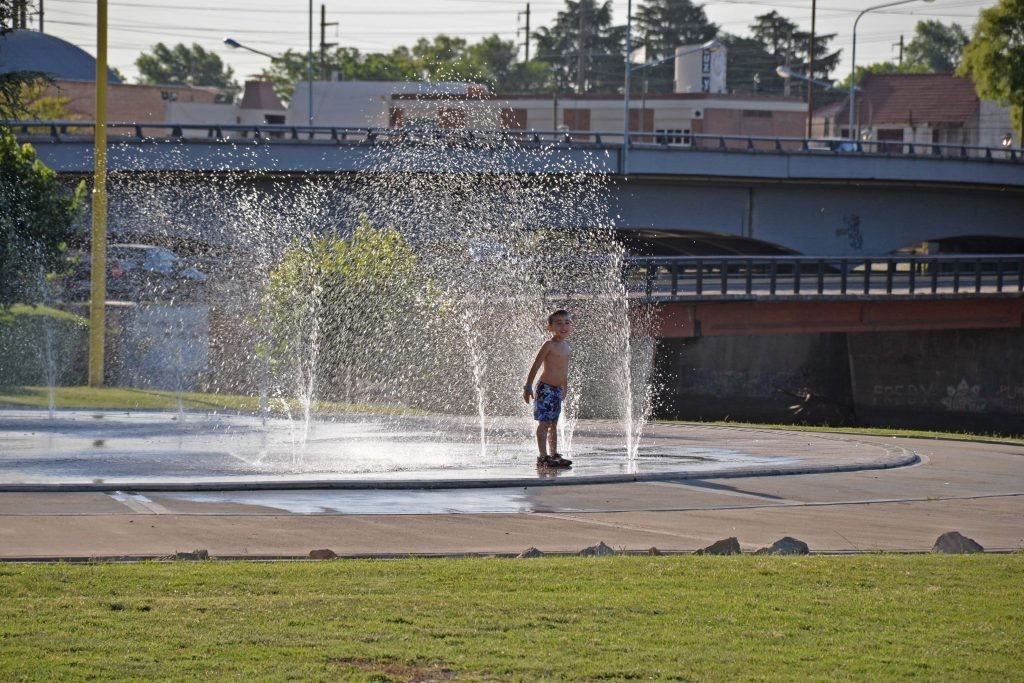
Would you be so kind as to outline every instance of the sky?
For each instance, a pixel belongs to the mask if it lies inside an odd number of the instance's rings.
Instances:
[[[134,83],[139,73],[134,64],[140,53],[150,51],[154,44],[196,43],[209,51],[217,52],[240,83],[269,65],[269,58],[222,44],[225,37],[272,55],[291,49],[305,52],[309,39],[309,1],[275,0],[109,0],[108,62]],[[326,21],[338,23],[327,27],[326,42],[354,47],[364,52],[386,52],[399,45],[411,45],[420,37],[432,37],[441,33],[460,36],[472,43],[494,33],[507,40],[523,41],[526,2],[518,0],[375,0],[369,3],[350,0],[315,0],[313,7],[313,49],[320,45],[320,5],[326,6]],[[900,35],[909,44],[917,21],[932,19],[948,24],[959,23],[969,34],[981,9],[996,5],[998,0],[926,0],[868,12],[858,23],[857,65],[897,60]],[[775,10],[808,31],[811,25],[811,0],[710,0],[700,3],[709,19],[731,34],[747,35],[754,17]],[[96,0],[35,0],[44,7],[44,30],[96,54]],[[842,62],[832,77],[841,79],[849,73],[853,23],[858,13],[885,0],[817,0],[816,34],[836,33],[830,47],[842,50]],[[564,0],[534,0],[529,3],[531,30],[550,24],[565,5]],[[625,23],[627,12],[626,0],[614,0],[616,23]]]

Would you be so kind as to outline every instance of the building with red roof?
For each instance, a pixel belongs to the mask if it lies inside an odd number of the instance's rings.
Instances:
[[[1007,134],[1011,135],[1015,147],[1020,145],[1013,131],[1009,108],[978,97],[973,83],[970,79],[944,73],[928,74],[868,74],[862,80],[855,100],[857,128],[862,139],[882,142],[926,144],[932,143],[990,147],[999,147]],[[826,137],[849,137],[850,107],[848,99],[816,110],[814,114],[815,132]],[[892,151],[898,151],[904,145],[894,143]]]

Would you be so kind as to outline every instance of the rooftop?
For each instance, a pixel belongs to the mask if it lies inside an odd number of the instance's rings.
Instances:
[[[963,124],[978,112],[980,102],[972,80],[945,73],[932,74],[868,74],[862,79],[857,97],[858,116],[862,122],[873,124],[909,123],[914,124]],[[840,119],[849,116],[848,101],[843,101],[837,108],[834,104],[816,111],[818,116],[834,116]]]

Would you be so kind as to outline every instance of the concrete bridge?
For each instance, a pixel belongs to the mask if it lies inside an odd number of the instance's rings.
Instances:
[[[520,174],[542,178],[549,174],[587,173],[610,176],[617,229],[638,237],[661,254],[736,254],[795,253],[861,258],[885,255],[916,244],[949,240],[978,245],[1000,244],[1024,252],[1024,157],[1016,150],[970,148],[961,146],[860,143],[855,151],[840,151],[829,141],[692,135],[683,144],[632,143],[626,156],[615,137],[591,131],[547,133],[496,131],[430,131],[318,128],[111,124],[108,168],[115,173],[184,174],[198,171],[247,175],[254,184],[269,187],[319,174],[328,176],[370,174],[387,158],[390,170],[430,173]],[[86,175],[93,171],[91,124],[80,122],[38,122],[18,128],[20,139],[33,143],[41,160],[64,175]],[[398,156],[389,153],[412,145],[445,146],[444,155]]]

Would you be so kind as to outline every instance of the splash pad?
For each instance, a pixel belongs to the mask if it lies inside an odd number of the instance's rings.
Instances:
[[[177,413],[62,411],[52,420],[46,411],[12,410],[0,412],[0,428],[7,436],[8,446],[0,457],[0,491],[146,491],[371,488],[389,489],[454,488],[555,485],[771,475],[886,468],[914,464],[917,456],[903,448],[862,442],[857,439],[770,430],[698,425],[654,425],[635,457],[626,459],[617,426],[608,422],[586,421],[578,425],[576,460],[572,470],[546,471],[535,468],[533,447],[523,438],[491,443],[485,455],[480,453],[477,426],[470,418],[451,418],[441,432],[437,418],[360,416],[318,421],[303,441],[298,438],[293,424],[283,418],[264,422],[257,416],[187,413],[183,422]]]

